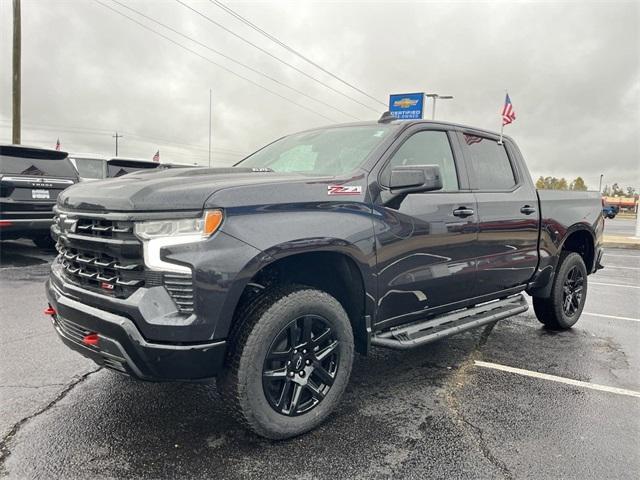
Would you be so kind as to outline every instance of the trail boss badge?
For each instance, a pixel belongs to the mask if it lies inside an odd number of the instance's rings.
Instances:
[[[362,186],[344,185],[328,185],[328,195],[358,195],[362,193]]]

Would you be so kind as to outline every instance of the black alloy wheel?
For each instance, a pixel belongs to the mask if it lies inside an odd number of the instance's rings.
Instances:
[[[585,304],[588,287],[587,269],[583,259],[577,252],[563,251],[560,256],[556,273],[552,281],[548,296],[543,297],[533,296],[533,305],[536,316],[539,321],[551,329],[560,330],[571,328],[579,319]]]
[[[563,310],[566,315],[570,317],[574,316],[581,304],[583,292],[584,281],[584,277],[581,270],[577,266],[573,266],[567,275],[563,287]]]
[[[286,416],[297,416],[308,412],[321,403],[333,385],[338,370],[340,348],[336,333],[332,329],[326,319],[321,316],[309,314],[295,319],[282,329],[270,346],[263,365],[262,380],[264,392],[270,406],[277,412]]]
[[[307,286],[291,284],[271,286],[261,294],[242,305],[230,336],[225,367],[216,380],[224,403],[236,420],[257,434],[270,439],[282,439],[294,437],[315,428],[328,419],[339,403],[348,383],[353,363],[354,347],[353,329],[348,315],[338,300],[326,292]]]

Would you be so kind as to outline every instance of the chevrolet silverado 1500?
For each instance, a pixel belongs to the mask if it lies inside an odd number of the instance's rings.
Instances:
[[[50,314],[59,336],[70,347],[106,367],[144,380],[202,380],[216,377],[224,402],[241,422],[260,435],[277,439],[298,435],[319,425],[336,407],[348,381],[355,351],[365,355],[371,347],[411,348],[524,312],[529,307],[523,294],[532,295],[536,317],[550,329],[569,329],[581,315],[587,292],[587,276],[600,268],[603,216],[598,192],[536,191],[516,142],[479,129],[441,122],[392,120],[387,116],[376,122],[341,125],[311,130],[281,138],[229,168],[201,168],[132,173],[117,179],[77,184],[59,195],[53,232],[59,252],[46,285]]]

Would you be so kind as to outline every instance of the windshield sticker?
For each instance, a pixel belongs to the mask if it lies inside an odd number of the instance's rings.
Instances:
[[[362,186],[344,185],[328,185],[328,195],[358,195],[362,193]]]

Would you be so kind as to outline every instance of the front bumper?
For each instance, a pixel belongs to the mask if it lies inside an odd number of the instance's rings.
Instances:
[[[153,343],[146,340],[132,321],[128,318],[81,303],[67,296],[49,279],[46,284],[46,292],[49,303],[56,312],[52,317],[54,326],[62,341],[70,348],[95,361],[99,365],[125,373],[140,379],[160,381],[179,380],[190,381],[215,377],[222,368],[226,351],[226,340],[193,344],[163,343]],[[83,343],[83,338],[90,333],[98,334],[97,346]]]

